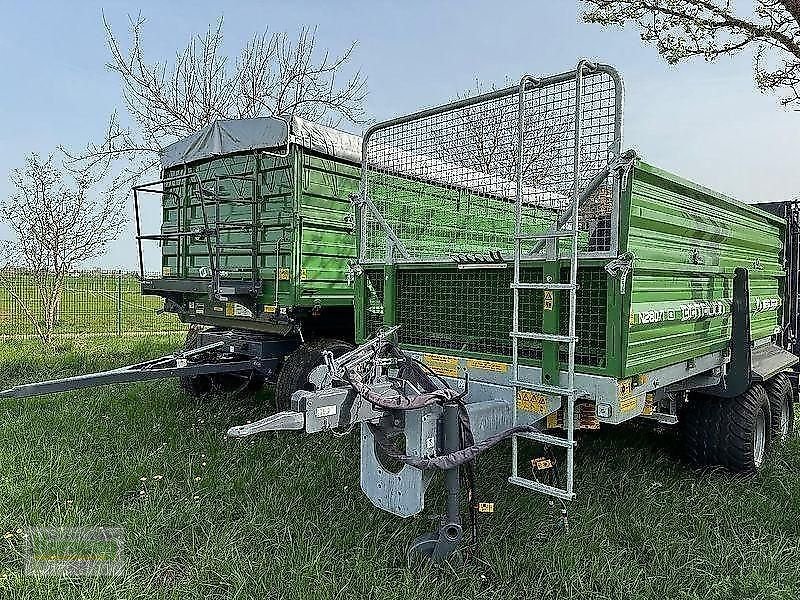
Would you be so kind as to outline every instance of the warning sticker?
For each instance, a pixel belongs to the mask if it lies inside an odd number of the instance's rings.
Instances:
[[[517,408],[520,410],[542,414],[546,414],[549,410],[547,397],[541,394],[536,393],[530,390],[525,390],[523,389],[518,391],[517,398]]]
[[[629,412],[635,410],[638,404],[638,399],[634,396],[628,396],[630,397],[621,398],[619,402],[619,407],[621,412]]]
[[[278,277],[280,281],[288,281],[290,278],[290,272],[288,268],[280,268],[278,273]]]
[[[228,302],[225,307],[225,312],[226,316],[233,317],[242,317],[253,318],[253,312],[248,308],[237,303],[232,303]]]
[[[430,354],[424,354],[422,358],[423,362],[433,370],[436,374],[453,377],[459,377],[459,366],[457,358],[442,355]]]
[[[300,279],[301,281],[305,281],[308,280],[308,276],[306,268],[301,268]]]
[[[619,407],[621,412],[629,412],[636,409],[638,404],[638,400],[637,396],[633,394],[632,381],[629,379],[618,381],[618,395]]]
[[[543,305],[543,309],[548,311],[553,310],[554,299],[554,295],[552,290],[545,290],[544,293]]]
[[[509,365],[506,363],[475,359],[467,359],[467,368],[473,369],[477,369],[501,373],[505,373],[508,372]]]

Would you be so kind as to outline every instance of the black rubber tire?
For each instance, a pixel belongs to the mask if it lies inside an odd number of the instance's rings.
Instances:
[[[719,465],[733,472],[744,473],[754,473],[760,469],[771,444],[771,429],[770,404],[765,388],[760,385],[753,385],[744,393],[734,398],[724,399],[697,395],[685,406],[680,418],[685,455],[690,462],[697,465]],[[764,433],[764,448],[759,461],[755,451],[756,426],[759,417],[763,418],[766,426]]]
[[[313,369],[324,363],[323,350],[331,351],[336,358],[353,349],[353,345],[343,340],[320,338],[309,343],[300,345],[297,349],[286,357],[278,374],[275,390],[275,397],[276,409],[280,411],[289,409],[291,396],[297,390],[314,390],[308,379]]]
[[[771,412],[771,430],[772,438],[775,442],[780,443],[785,441],[792,436],[794,428],[794,391],[788,376],[784,373],[779,373],[767,381],[764,385],[769,399]],[[782,412],[784,407],[788,408],[786,413]]]
[[[264,378],[254,371],[245,373],[224,373],[194,376],[190,377],[180,377],[181,388],[190,396],[196,398],[208,397],[214,395],[243,396],[257,393],[264,386]],[[190,327],[183,350],[189,350],[199,347],[199,333],[203,328]]]

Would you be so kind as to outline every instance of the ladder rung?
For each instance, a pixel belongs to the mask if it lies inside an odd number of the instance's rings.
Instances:
[[[214,229],[221,231],[251,229],[253,228],[253,224],[221,224]]]
[[[547,444],[557,446],[564,448],[574,448],[576,444],[565,439],[560,437],[538,432],[525,432],[516,434],[517,436]]]
[[[574,336],[533,332],[525,332],[513,331],[509,334],[512,338],[536,340],[564,343],[572,343],[577,342],[578,338]]]
[[[520,282],[516,283],[511,283],[511,289],[522,289],[545,290],[566,290],[577,289],[577,284],[567,283],[547,283]]]
[[[574,493],[568,493],[566,490],[534,481],[521,477],[516,477],[512,476],[507,480],[511,483],[531,490],[536,491],[565,500],[572,500],[576,497]]]
[[[510,383],[516,386],[538,392],[555,396],[571,396],[576,397],[578,391],[575,387],[573,389],[547,385],[539,383],[529,382],[519,380],[515,380]]]
[[[579,233],[575,230],[556,230],[552,231],[548,231],[526,234],[522,234],[516,237],[517,241],[529,240],[548,239],[552,239],[576,236]]]
[[[203,231],[183,231],[179,232],[156,234],[146,234],[137,236],[137,239],[148,240],[176,240],[185,237],[200,237],[208,235],[211,232]]]

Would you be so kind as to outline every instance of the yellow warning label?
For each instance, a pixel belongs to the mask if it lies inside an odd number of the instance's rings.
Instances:
[[[534,392],[530,390],[522,389],[518,391],[517,398],[517,408],[520,410],[542,414],[546,414],[548,411],[548,401],[546,396]]]
[[[307,270],[305,268],[301,268],[300,279],[302,281],[306,281],[308,278],[307,274]]]
[[[290,272],[289,268],[279,268],[278,276],[279,280],[284,281],[288,281],[290,278]]]
[[[562,411],[555,411],[547,416],[546,423],[546,429],[553,429],[558,428],[562,426],[562,424],[559,419],[560,413]]]
[[[171,267],[169,266],[163,266],[162,269],[162,275],[167,276],[171,274]]]
[[[498,362],[476,359],[467,359],[467,368],[471,368],[501,373],[507,373],[509,366],[507,363]]]
[[[494,503],[490,502],[479,502],[478,505],[478,511],[481,513],[494,513]]]
[[[654,411],[654,396],[651,392],[645,395],[645,402],[642,413],[644,415],[652,415]]]
[[[636,396],[633,392],[632,383],[632,379],[618,380],[618,395],[619,407],[621,412],[629,412],[635,410],[638,404],[638,400]]]
[[[276,306],[272,305],[265,305],[264,308],[264,313],[271,314],[277,313],[276,312]]]
[[[234,316],[235,312],[235,307],[233,303],[227,303],[225,307],[225,315],[228,316]]]
[[[442,355],[430,354],[424,354],[422,358],[423,362],[433,370],[436,374],[453,377],[459,377],[459,366],[457,358]]]
[[[542,457],[543,458],[536,458],[531,460],[532,467],[537,470],[545,470],[549,469],[553,467],[553,461],[550,459]]]
[[[629,325],[631,325],[631,326],[636,324],[636,315],[635,313],[631,311],[629,318]]]
[[[547,311],[553,310],[554,295],[552,290],[544,290],[543,310],[549,310]]]
[[[635,410],[637,406],[638,402],[637,398],[634,396],[628,396],[630,397],[621,398],[619,402],[619,407],[621,412],[629,412]]]

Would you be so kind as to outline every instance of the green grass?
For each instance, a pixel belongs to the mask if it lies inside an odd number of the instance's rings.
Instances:
[[[679,448],[674,435],[621,427],[581,438],[577,476],[579,499],[570,506],[568,532],[546,499],[507,484],[508,448],[499,448],[481,459],[479,479],[483,499],[495,501],[495,514],[481,518],[480,548],[461,565],[408,568],[405,549],[409,539],[431,528],[442,502],[435,487],[428,493],[429,508],[421,518],[401,520],[373,508],[358,487],[358,437],[307,436],[275,433],[237,441],[225,439],[226,427],[264,414],[270,392],[246,401],[193,400],[183,395],[174,381],[98,389],[0,404],[0,534],[31,526],[111,526],[125,529],[128,566],[125,576],[107,580],[32,579],[20,574],[17,536],[0,541],[0,598],[381,598],[660,598],[796,598],[800,593],[800,482],[797,469],[800,445],[796,439],[777,452],[762,475],[747,479],[716,472],[695,473],[677,459]],[[31,344],[5,344],[0,352],[0,374],[7,384],[119,365],[170,351],[171,341],[162,337],[103,343],[73,340],[48,353]]]

